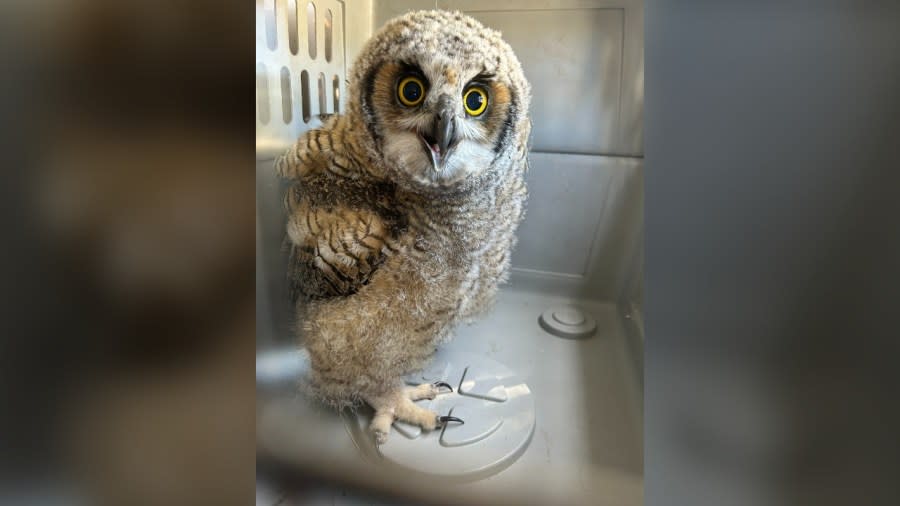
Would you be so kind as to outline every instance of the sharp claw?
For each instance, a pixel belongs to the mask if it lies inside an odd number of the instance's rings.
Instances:
[[[433,383],[433,387],[434,386],[438,388],[445,387],[452,393],[453,389],[451,385],[443,381],[437,381]]]
[[[461,424],[462,424],[466,423],[461,419],[454,416],[444,415],[442,416],[438,416],[438,420],[442,423],[440,424],[445,424],[448,422],[457,422]]]

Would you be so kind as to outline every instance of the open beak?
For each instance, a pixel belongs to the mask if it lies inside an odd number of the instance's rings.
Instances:
[[[431,156],[435,170],[439,170],[443,165],[450,151],[456,144],[457,139],[456,120],[451,97],[444,95],[439,98],[438,105],[438,113],[430,131],[419,135]]]

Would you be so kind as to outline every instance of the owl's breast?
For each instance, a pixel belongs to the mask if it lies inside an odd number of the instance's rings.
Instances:
[[[441,285],[443,294],[453,299],[457,318],[467,319],[489,308],[500,283],[506,279],[508,273],[510,253],[515,241],[515,232],[522,215],[524,196],[514,199],[514,193],[488,194],[477,200],[416,207],[408,212],[410,232],[415,235],[415,253],[422,256],[423,274],[431,278],[434,285]]]

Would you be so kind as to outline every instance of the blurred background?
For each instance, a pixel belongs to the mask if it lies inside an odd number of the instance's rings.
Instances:
[[[645,11],[645,221],[646,251],[645,454],[647,504],[898,504],[900,459],[895,442],[898,423],[898,288],[900,284],[900,227],[898,223],[900,79],[900,3],[879,1],[755,2],[648,2]]]
[[[0,102],[3,111],[2,228],[3,232],[2,405],[0,504],[247,504],[253,500],[253,476],[254,204],[251,86],[252,8],[214,2],[82,0],[78,1],[4,2],[0,9],[0,54],[3,67]]]
[[[900,115],[900,22],[897,2],[648,2],[645,7],[645,412],[645,499],[647,504],[898,504],[897,452],[898,262],[898,119]],[[254,500],[254,161],[251,96],[254,13],[250,3],[80,0],[28,2],[13,0],[0,5],[0,64],[2,254],[0,504],[245,504]],[[311,475],[307,487],[321,486]]]

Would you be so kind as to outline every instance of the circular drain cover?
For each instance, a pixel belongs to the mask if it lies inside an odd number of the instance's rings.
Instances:
[[[464,420],[464,424],[452,423],[431,432],[403,422],[395,422],[387,442],[377,448],[377,454],[383,459],[409,470],[447,478],[478,479],[492,475],[504,469],[517,460],[529,444],[535,424],[535,408],[532,394],[528,386],[503,364],[476,354],[457,352],[438,352],[430,365],[423,371],[403,378],[410,385],[443,381],[453,386],[454,392],[439,394],[435,399],[416,401],[419,405],[442,415],[450,414]],[[366,430],[372,416],[372,410],[360,411],[348,420],[351,434],[360,448],[369,448],[374,445],[371,434]]]
[[[539,323],[543,329],[552,334],[559,337],[575,339],[586,338],[591,336],[596,332],[597,325],[594,319],[577,308],[570,306],[558,306],[546,310],[539,318]]]

